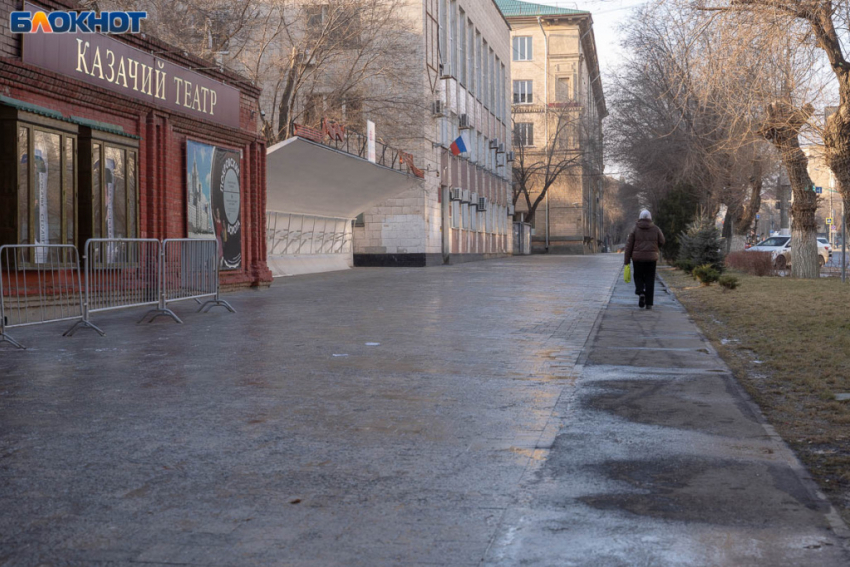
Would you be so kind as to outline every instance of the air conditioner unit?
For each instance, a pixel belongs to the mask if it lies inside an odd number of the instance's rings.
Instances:
[[[513,204],[511,204],[507,206],[507,215],[509,216],[513,216],[515,213],[515,209]]]
[[[452,78],[452,77],[447,70],[445,65],[441,63],[439,66],[440,74],[440,78],[443,79],[448,79]]]
[[[489,145],[490,149],[497,149],[498,147],[498,140],[494,138],[495,139],[490,140],[490,144]]]
[[[511,162],[515,161],[515,153],[512,151],[508,151],[506,157],[506,161]]]
[[[464,203],[469,203],[471,199],[471,197],[470,190],[466,189],[462,191],[462,197],[461,201]]]
[[[459,129],[471,129],[472,127],[468,114],[461,114],[459,117]]]
[[[482,197],[478,199],[477,204],[477,210],[480,211],[486,211],[487,209],[487,199],[486,197]]]
[[[442,100],[436,100],[432,102],[432,116],[436,117],[440,117],[444,116],[444,106]]]
[[[506,152],[505,151],[504,144],[499,144],[498,147],[497,152],[498,154],[502,154]]]
[[[478,200],[478,194],[474,192],[471,195],[470,206],[475,206]]]
[[[461,201],[462,199],[462,189],[458,187],[453,187],[450,191],[450,200],[453,201]]]

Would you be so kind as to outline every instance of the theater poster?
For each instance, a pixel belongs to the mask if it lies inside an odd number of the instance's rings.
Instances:
[[[215,238],[219,243],[220,265],[223,270],[240,269],[242,262],[241,249],[241,204],[240,181],[241,155],[239,151],[217,147],[189,140],[187,144],[187,219],[189,238]]]

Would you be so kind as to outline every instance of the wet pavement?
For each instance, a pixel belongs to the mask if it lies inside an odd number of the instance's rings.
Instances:
[[[562,424],[545,461],[527,479],[503,519],[486,561],[487,565],[678,566],[837,566],[850,564],[847,528],[794,456],[768,424],[678,302],[662,288],[657,291],[652,312],[638,309],[633,285],[619,282],[575,370],[581,375],[575,388],[561,396],[552,416]]]
[[[137,310],[96,317],[107,337],[81,331],[71,338],[61,338],[62,325],[15,330],[28,351],[0,350],[0,566],[57,566],[208,565],[212,566],[543,565],[846,565],[842,526],[814,490],[793,456],[763,421],[677,303],[664,293],[657,294],[655,312],[638,311],[628,287],[619,282],[622,256],[526,257],[428,269],[367,269],[278,280],[271,289],[227,295],[238,313],[193,314],[190,304],[175,307],[185,326],[165,320],[136,326]]]

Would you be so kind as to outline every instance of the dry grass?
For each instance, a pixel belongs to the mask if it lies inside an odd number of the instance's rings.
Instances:
[[[850,521],[850,402],[835,402],[835,393],[850,392],[850,283],[842,284],[839,279],[797,280],[788,278],[756,277],[735,271],[729,271],[740,279],[740,287],[732,292],[716,286],[703,287],[681,271],[661,268],[661,275],[717,349],[772,424],[807,466],[822,489],[832,500],[846,521]]]

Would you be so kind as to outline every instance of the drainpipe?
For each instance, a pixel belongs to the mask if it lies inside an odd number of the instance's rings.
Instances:
[[[549,50],[548,39],[542,23],[542,19],[538,15],[537,21],[544,38],[545,52],[544,89],[544,105],[545,137],[547,144],[550,143],[549,134],[548,106],[549,102],[548,81]],[[549,191],[548,188],[545,196],[546,216],[545,246],[547,254],[549,250],[550,224],[549,213]],[[552,151],[548,147],[547,151]]]

